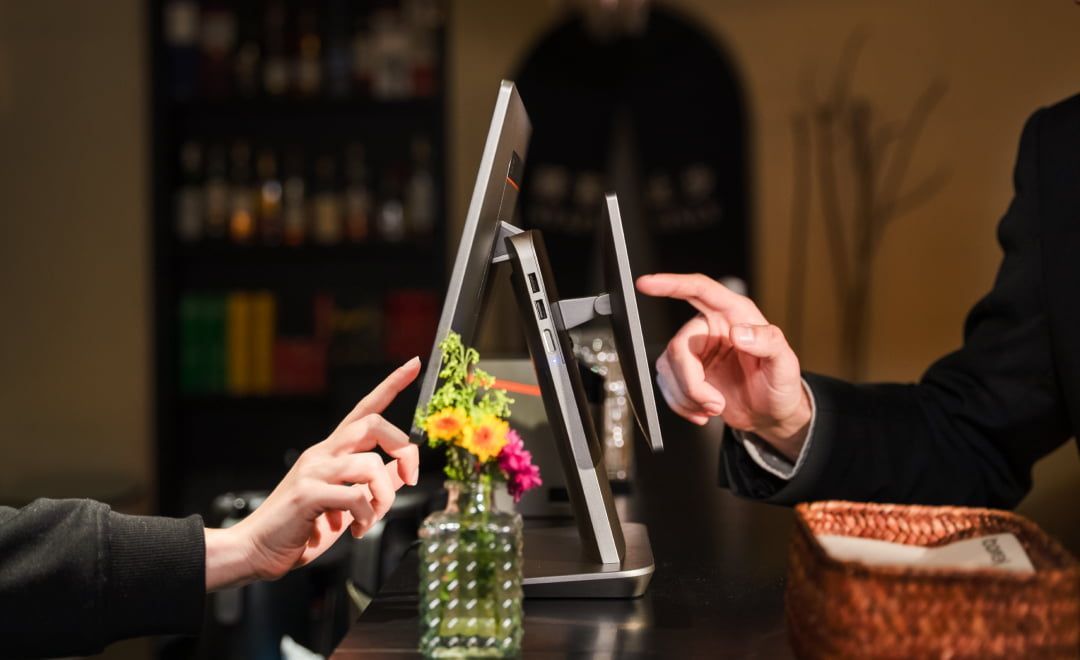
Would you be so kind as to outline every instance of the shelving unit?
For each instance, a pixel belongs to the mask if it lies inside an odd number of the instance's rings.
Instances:
[[[206,512],[214,496],[227,491],[269,488],[281,478],[291,460],[307,446],[322,439],[353,404],[397,364],[374,347],[372,358],[338,366],[329,361],[321,391],[290,393],[277,392],[184,391],[181,385],[182,335],[180,304],[191,294],[227,295],[235,291],[267,291],[278,301],[310,300],[320,293],[339,301],[360,301],[385,314],[384,301],[396,291],[415,291],[440,297],[445,287],[445,78],[443,71],[445,36],[440,25],[435,34],[435,93],[421,98],[377,99],[372,93],[354,90],[344,97],[257,94],[250,98],[226,95],[209,99],[197,92],[177,95],[176,70],[176,4],[203,12],[196,24],[207,30],[207,12],[233,12],[237,48],[244,35],[265,29],[243,25],[243,20],[262,20],[270,5],[288,12],[350,12],[350,24],[371,25],[373,12],[403,12],[399,2],[354,3],[269,0],[261,3],[198,2],[150,2],[148,11],[151,61],[152,225],[155,435],[158,509],[167,516]],[[184,144],[217,145],[227,151],[237,140],[276,151],[283,166],[286,151],[304,153],[308,194],[316,184],[310,161],[329,153],[343,165],[346,145],[362,144],[376,206],[381,202],[380,177],[389,170],[399,174],[412,157],[411,144],[419,136],[430,145],[429,169],[434,190],[431,230],[390,241],[373,233],[367,241],[320,244],[309,238],[300,245],[266,245],[257,237],[248,244],[238,244],[227,237],[184,241],[177,233],[177,196],[186,182],[179,155]],[[395,424],[409,425],[417,393],[406,392],[386,414]],[[275,309],[278,330],[290,312],[280,303]],[[400,328],[386,327],[383,335],[400,334]],[[441,2],[422,3],[446,12]],[[252,190],[257,178],[253,161],[251,169]],[[319,24],[329,30],[325,16],[319,14]]]

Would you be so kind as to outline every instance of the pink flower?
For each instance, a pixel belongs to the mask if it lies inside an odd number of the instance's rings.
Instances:
[[[515,502],[519,501],[525,492],[542,484],[539,468],[532,463],[531,453],[524,448],[523,441],[515,430],[511,429],[506,435],[506,443],[499,455],[498,460],[499,468],[507,475],[507,487],[509,494],[514,497]]]

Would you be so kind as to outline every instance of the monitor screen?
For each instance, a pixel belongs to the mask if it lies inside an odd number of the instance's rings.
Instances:
[[[515,208],[531,130],[529,118],[514,83],[503,80],[501,84],[451,275],[431,354],[426,364],[418,401],[421,408],[429,401],[436,388],[441,358],[438,344],[452,330],[458,333],[466,344],[472,344],[484,303],[489,270],[495,253],[500,223],[511,221]],[[419,440],[423,433],[413,428],[414,439]]]

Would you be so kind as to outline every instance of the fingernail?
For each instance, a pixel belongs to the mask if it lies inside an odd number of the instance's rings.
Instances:
[[[406,362],[405,362],[403,366],[409,366],[416,362],[419,362],[420,360],[419,356],[415,356]]]
[[[413,471],[410,477],[409,484],[411,486],[415,486],[418,482],[418,477],[419,469],[417,466]]]
[[[752,344],[755,340],[755,334],[753,328],[748,325],[736,325],[734,328],[734,338],[736,342],[743,344]]]

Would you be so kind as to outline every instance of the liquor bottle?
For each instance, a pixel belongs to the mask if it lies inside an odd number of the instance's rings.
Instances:
[[[194,95],[197,86],[199,54],[199,4],[194,0],[169,0],[163,10],[163,31],[169,69],[169,88],[173,98],[179,100],[188,100]]]
[[[438,91],[437,77],[437,58],[436,33],[426,30],[415,29],[411,31],[412,37],[410,81],[413,96],[423,98],[432,98]]]
[[[345,231],[349,240],[353,242],[363,242],[369,239],[370,231],[372,204],[372,196],[369,189],[367,170],[363,148],[361,144],[353,144],[348,148],[346,156],[345,220]]]
[[[287,49],[287,37],[286,33],[287,17],[286,5],[283,0],[273,0],[266,7],[264,15],[264,33],[263,37],[264,53],[262,76],[264,89],[269,96],[281,96],[289,91],[291,77]]]
[[[227,163],[225,149],[220,145],[214,145],[207,152],[206,178],[204,186],[205,194],[205,235],[212,239],[222,239],[226,234],[228,225],[229,207],[229,188],[227,178]]]
[[[236,39],[236,27],[235,16],[229,4],[219,1],[204,4],[201,15],[199,78],[202,97],[218,99],[229,96],[231,84],[231,58]]]
[[[405,204],[405,211],[408,233],[417,238],[427,239],[431,238],[434,230],[436,209],[435,186],[431,170],[431,144],[425,137],[415,137],[412,143],[412,170],[406,187]]]
[[[294,150],[287,155],[285,165],[285,179],[283,189],[283,206],[282,210],[283,238],[285,244],[291,246],[303,245],[307,237],[308,228],[307,213],[306,186],[303,155],[298,151]]]
[[[233,242],[241,244],[251,242],[256,231],[255,222],[255,194],[252,187],[250,166],[251,154],[250,148],[246,142],[238,141],[233,145],[231,157],[229,228],[230,236]]]
[[[281,243],[283,232],[283,187],[278,172],[277,159],[273,149],[265,148],[259,151],[256,163],[257,175],[259,180],[258,189],[258,208],[257,219],[263,243],[270,245],[277,245]]]
[[[186,243],[194,243],[202,238],[204,229],[204,195],[201,178],[203,154],[201,144],[189,140],[180,149],[180,163],[181,183],[175,194],[174,212],[176,233],[179,240]]]
[[[442,0],[402,0],[402,13],[410,30],[421,30],[431,32],[437,31],[442,26],[444,19],[443,4]]]
[[[368,14],[362,11],[353,18],[353,27],[350,44],[350,68],[353,88],[358,95],[367,96],[372,93],[373,63],[374,52]]]
[[[234,90],[240,97],[251,98],[257,96],[260,88],[260,69],[262,53],[259,37],[261,11],[257,0],[244,0],[238,13],[238,44],[233,60]]]
[[[379,208],[377,218],[377,227],[380,238],[387,242],[393,243],[400,242],[405,239],[407,231],[404,214],[404,207],[401,197],[401,177],[396,167],[388,170],[384,176],[381,187]]]
[[[344,98],[351,92],[350,52],[349,35],[349,4],[347,0],[328,0],[325,18],[324,65],[325,73],[325,81],[324,88],[327,95],[334,98]]]
[[[322,84],[322,40],[319,31],[319,15],[316,8],[311,4],[311,0],[307,0],[299,12],[297,24],[298,25],[297,44],[295,49],[296,57],[294,64],[294,78],[296,86],[296,92],[301,96],[307,97],[319,95]]]
[[[312,219],[313,217],[312,237],[315,242],[326,245],[339,243],[342,239],[343,227],[343,211],[338,189],[336,164],[333,157],[329,155],[321,155],[316,162],[315,190],[312,202],[313,208]]]
[[[372,60],[373,66],[372,95],[379,100],[400,100],[412,96],[411,71],[411,42],[398,13],[391,9],[380,9],[375,12],[372,18]]]

